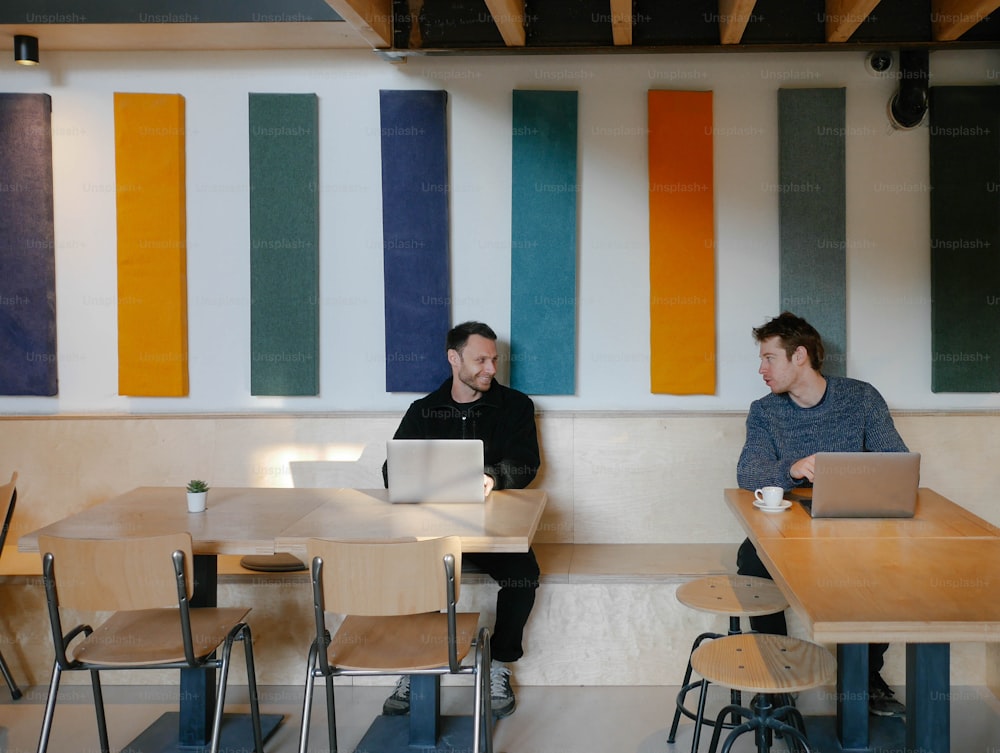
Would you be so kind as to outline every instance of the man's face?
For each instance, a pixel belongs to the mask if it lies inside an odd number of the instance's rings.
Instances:
[[[473,390],[480,393],[488,391],[496,374],[496,369],[498,358],[496,343],[487,338],[474,334],[470,336],[461,352],[455,350],[449,351],[449,360],[452,366],[454,377]]]
[[[780,394],[788,392],[797,378],[798,372],[796,366],[786,353],[781,338],[776,336],[761,342],[759,348],[760,366],[758,371],[773,394]]]

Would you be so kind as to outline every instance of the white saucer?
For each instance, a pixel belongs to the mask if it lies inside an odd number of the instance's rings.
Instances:
[[[758,500],[754,500],[753,505],[764,512],[781,512],[792,506],[792,502],[788,500],[783,500],[779,506],[775,507],[767,506]]]

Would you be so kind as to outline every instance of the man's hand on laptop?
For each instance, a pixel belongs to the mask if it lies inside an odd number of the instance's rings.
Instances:
[[[495,483],[495,479],[491,476],[487,474],[484,474],[484,495],[487,496],[490,494],[494,487]]]
[[[815,470],[815,453],[797,461],[792,465],[789,472],[791,477],[795,479],[800,479],[805,478],[808,482],[813,482]]]

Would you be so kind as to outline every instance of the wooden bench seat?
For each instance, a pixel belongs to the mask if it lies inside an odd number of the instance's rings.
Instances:
[[[736,545],[731,544],[594,544],[543,543],[534,545],[542,576],[541,583],[679,583],[701,576],[735,572]],[[268,578],[308,579],[308,572],[268,573],[248,570],[240,566],[238,556],[220,556],[218,565],[220,576],[258,576]],[[464,570],[463,578],[466,583],[489,579],[473,570]]]

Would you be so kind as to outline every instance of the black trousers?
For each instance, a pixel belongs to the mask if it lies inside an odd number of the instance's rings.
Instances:
[[[533,549],[525,553],[463,553],[463,562],[468,562],[491,576],[501,586],[497,596],[496,619],[491,638],[491,654],[493,659],[502,662],[514,662],[523,655],[522,639],[524,629],[535,601],[535,593],[539,583],[540,571]]]
[[[740,546],[737,556],[737,572],[742,575],[755,576],[773,579],[759,558],[755,548],[748,538]],[[784,611],[773,614],[749,618],[752,629],[758,632],[783,635],[787,635],[787,626]],[[884,656],[889,644],[869,644],[869,673],[879,673],[884,665]]]

